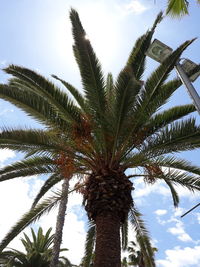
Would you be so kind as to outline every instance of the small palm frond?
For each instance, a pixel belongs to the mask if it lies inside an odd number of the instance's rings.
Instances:
[[[172,197],[173,201],[174,207],[178,207],[179,203],[179,197],[177,192],[171,182],[163,177],[163,178],[165,182],[168,186],[171,192]]]
[[[175,156],[167,156],[165,157],[159,157],[155,159],[156,164],[165,168],[171,168],[180,170],[192,173],[193,174],[200,175],[200,169],[199,167],[194,165],[190,162],[183,159],[176,158]]]
[[[123,250],[126,250],[128,245],[128,219],[124,220],[126,221],[121,225],[121,246]]]
[[[45,166],[54,164],[53,163],[53,160],[49,158],[45,157],[34,157],[19,161],[18,161],[10,165],[5,166],[4,168],[0,169],[0,176],[14,172],[26,170],[26,169],[34,167],[41,166],[45,165]]]
[[[193,192],[197,190],[198,192],[200,189],[200,180],[199,176],[195,175],[187,174],[189,173],[185,172],[174,170],[170,170],[170,172],[166,173],[165,172],[164,179],[165,177],[165,182],[168,181],[175,185],[181,186]],[[161,177],[160,177],[161,179],[163,178]]]
[[[195,111],[196,111],[196,107],[195,109],[194,105],[189,104],[187,105],[173,107],[162,112],[155,114],[144,127],[145,127],[146,131],[146,137],[150,135],[148,134],[154,134],[160,130],[160,129],[173,122],[176,120],[180,119],[185,116],[186,116]]]
[[[166,12],[167,15],[171,15],[173,17],[177,17],[188,14],[188,1],[184,0],[168,0],[168,4]]]
[[[67,121],[60,117],[59,113],[53,108],[45,98],[28,91],[19,92],[19,88],[9,86],[1,83],[0,88],[0,95],[1,99],[8,101],[16,106],[20,109],[27,113],[27,115],[28,115],[36,120],[40,123],[44,124],[50,127],[54,126],[58,127],[63,130],[63,129],[67,129],[71,127],[71,123],[67,122]]]
[[[155,21],[151,30],[147,31],[147,33],[143,35],[136,41],[135,45],[132,50],[127,62],[126,66],[128,67],[128,65],[132,69],[134,76],[137,80],[140,80],[145,68],[145,63],[146,53],[151,43],[151,40],[156,27],[159,22],[161,22],[164,13],[160,12],[157,17]]]
[[[88,224],[88,229],[86,237],[85,246],[84,256],[82,260],[82,263],[84,267],[86,267],[90,266],[90,265],[94,250],[95,239],[96,235],[96,227],[93,221],[90,221]]]
[[[61,174],[53,173],[55,174],[53,174],[48,178],[40,189],[40,190],[36,196],[33,202],[31,209],[35,207],[43,196],[44,196],[46,192],[47,192],[55,185],[63,179],[63,177],[59,175]]]
[[[10,148],[14,150],[25,151],[35,150],[40,151],[62,151],[66,149],[68,148],[63,147],[61,140],[60,139],[60,144],[58,143],[56,138],[47,131],[43,130],[25,129],[20,129],[4,128],[0,134],[0,148]]]
[[[125,71],[122,71],[118,78],[115,88],[116,94],[116,100],[114,108],[115,114],[115,121],[113,122],[115,130],[114,131],[115,133],[113,151],[113,156],[115,152],[117,147],[117,142],[119,139],[120,134],[121,136],[121,130],[125,131],[127,134],[127,125],[129,121],[127,123],[127,117],[131,110],[134,105],[136,95],[141,87],[140,83],[136,81],[129,68]]]
[[[200,133],[200,129],[199,127],[195,125],[195,120],[193,119],[188,119],[188,120],[172,123],[171,125],[167,126],[161,130],[159,134],[150,140],[149,139],[148,144],[144,145],[142,152],[148,154],[150,158],[152,154],[154,158],[163,154],[165,154],[175,152],[190,150],[200,147],[200,143],[199,139]]]
[[[29,225],[34,222],[38,220],[39,220],[40,217],[46,213],[49,213],[52,209],[56,207],[63,196],[62,197],[60,193],[53,193],[55,194],[46,199],[41,203],[40,203],[35,207],[28,212],[24,214],[20,220],[14,225],[1,242],[0,245],[0,251],[2,251],[17,235]]]
[[[140,248],[140,250],[143,255],[145,263],[146,266],[151,267],[155,267],[154,254],[151,244],[148,231],[147,230],[142,219],[141,220],[141,215],[137,210],[135,207],[132,207],[129,214],[129,219],[131,223],[134,228],[136,235],[136,239],[138,244]]]
[[[14,87],[19,88],[18,93],[26,93],[23,91],[28,91],[33,93],[34,96],[36,94],[44,98],[50,105],[50,107],[53,107],[62,118],[64,121],[68,117],[71,121],[80,122],[80,113],[78,108],[74,105],[72,101],[70,101],[67,95],[45,78],[32,70],[22,67],[14,65],[11,65],[3,70],[7,73],[12,75],[18,78],[18,83],[14,79]],[[24,85],[20,91],[21,81],[23,85]],[[24,80],[25,84],[23,84]],[[12,79],[11,82],[12,85]]]
[[[69,83],[61,79],[57,76],[56,75],[52,75],[53,79],[54,77],[55,79],[60,81],[67,89],[72,95],[77,102],[80,107],[81,107],[83,111],[87,111],[87,108],[84,97],[83,97],[75,87]]]
[[[95,113],[96,117],[100,119],[100,123],[105,110],[105,100],[104,81],[102,72],[100,64],[94,52],[89,40],[86,39],[86,33],[82,26],[79,16],[76,10],[72,9],[71,8],[70,17],[72,25],[72,29],[75,45],[74,44],[75,57],[78,64],[81,75],[83,86],[85,91],[86,97],[93,112]]]

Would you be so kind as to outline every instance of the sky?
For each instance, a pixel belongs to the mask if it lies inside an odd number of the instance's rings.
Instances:
[[[35,70],[51,79],[50,75],[55,74],[76,86],[81,90],[80,78],[77,66],[73,57],[71,28],[68,16],[70,7],[76,8],[89,38],[102,64],[104,73],[112,72],[115,77],[123,67],[136,39],[150,27],[159,11],[164,9],[167,1],[140,0],[28,0],[0,0],[0,69],[12,64],[21,65]],[[179,208],[175,209],[168,189],[161,182],[151,186],[146,186],[141,178],[134,181],[136,190],[132,194],[139,209],[144,215],[144,219],[151,234],[154,246],[158,248],[156,258],[158,267],[200,267],[200,209],[198,208],[181,220],[180,215],[200,201],[200,194],[193,194],[182,188],[177,188],[181,199]],[[35,176],[15,179],[0,183],[0,239],[2,239],[15,222],[29,209],[32,201],[44,181],[44,177]],[[66,256],[75,264],[79,263],[84,251],[84,243],[87,226],[87,218],[84,210],[81,206],[81,195],[74,194],[69,197],[68,208],[62,246],[69,249]],[[199,36],[200,30],[198,25],[200,9],[194,1],[190,1],[190,15],[180,19],[172,19],[168,17],[159,25],[154,36],[174,49],[186,40]],[[38,123],[31,119],[16,107],[0,99],[0,129],[4,127],[42,127]],[[164,108],[192,102],[185,88],[181,86]],[[0,168],[20,159],[22,155],[9,150],[0,151]],[[200,58],[199,50],[200,40],[198,39],[184,52],[183,56],[199,64]],[[42,226],[45,232],[49,227],[55,227],[56,215],[56,209],[39,220],[33,227]],[[199,166],[200,150],[180,154]],[[144,79],[159,64],[149,58]],[[22,249],[18,236],[8,247]],[[0,82],[6,82],[8,77],[0,70]],[[193,83],[199,93],[200,79]],[[134,239],[134,232],[129,233],[130,241]],[[192,115],[200,122],[198,113],[196,112]],[[26,229],[26,233],[30,233],[30,229]],[[171,76],[176,76],[175,70]]]

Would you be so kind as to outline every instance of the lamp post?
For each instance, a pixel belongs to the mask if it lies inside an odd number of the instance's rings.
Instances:
[[[199,111],[198,112],[200,116],[200,98],[193,85],[192,82],[195,81],[200,74],[200,71],[196,73],[190,77],[187,76],[186,71],[189,71],[195,68],[197,65],[193,62],[191,60],[185,59],[182,65],[180,64],[180,60],[176,63],[175,68],[182,82],[185,86],[186,87],[189,94],[192,99],[197,111]],[[156,39],[155,39],[150,46],[146,54],[148,56],[161,63],[173,52],[172,48],[171,48],[160,41]]]
[[[200,74],[200,70],[196,73],[189,77],[187,76],[186,72],[190,71],[196,67],[197,65],[193,62],[191,60],[185,59],[182,65],[180,64],[180,60],[176,63],[175,68],[182,82],[185,86],[186,87],[189,94],[193,101],[195,107],[199,114],[200,116],[200,98],[193,85],[192,82],[194,82]],[[173,51],[173,49],[156,39],[155,39],[150,46],[146,54],[148,56],[157,61],[161,64]],[[190,212],[199,206],[200,206],[200,202],[198,204],[182,215],[181,217],[183,217]]]

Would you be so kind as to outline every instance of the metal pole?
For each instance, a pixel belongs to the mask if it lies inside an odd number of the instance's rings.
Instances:
[[[198,204],[185,213],[182,215],[181,214],[181,219],[183,217],[190,212],[200,205],[200,203]]]
[[[189,79],[187,75],[183,69],[179,62],[178,62],[175,67],[176,70],[182,82],[185,86],[186,87],[189,94],[192,99],[195,106],[200,116],[200,98],[193,85]]]

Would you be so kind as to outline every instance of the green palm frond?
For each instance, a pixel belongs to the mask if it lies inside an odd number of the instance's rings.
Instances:
[[[75,99],[79,105],[82,109],[83,111],[87,111],[88,109],[88,107],[87,106],[84,98],[74,86],[55,75],[52,75],[53,79],[54,77],[55,79],[60,81],[67,89],[72,95]]]
[[[165,182],[168,186],[171,192],[172,197],[173,201],[174,207],[178,207],[179,203],[179,197],[177,192],[171,182],[171,181],[168,180],[163,177],[163,178]]]
[[[127,131],[127,118],[130,111],[134,105],[135,99],[135,97],[141,87],[140,83],[136,81],[130,69],[125,70],[127,71],[122,71],[118,78],[115,88],[116,94],[116,100],[114,108],[115,114],[115,121],[113,122],[115,129],[114,131],[115,133],[113,151],[113,156],[115,152],[115,151],[117,147],[117,142],[119,139],[120,134],[121,136],[121,130],[128,132]]]
[[[190,162],[183,159],[180,159],[174,156],[166,156],[164,157],[160,157],[156,158],[155,162],[160,166],[164,167],[165,168],[172,168],[184,171],[189,172],[193,174],[200,175],[200,171],[199,167],[194,165]]]
[[[147,33],[143,35],[136,41],[135,45],[132,50],[128,59],[126,67],[130,66],[133,72],[134,76],[137,80],[140,80],[145,68],[145,63],[146,53],[151,43],[151,40],[155,29],[158,23],[162,20],[163,16],[163,14],[164,13],[160,12],[157,17],[153,25],[152,29],[147,31]]]
[[[85,246],[84,256],[82,260],[82,263],[84,267],[90,266],[91,261],[94,250],[95,239],[96,235],[96,227],[94,223],[95,222],[90,221],[88,224],[88,228],[86,237]]]
[[[13,172],[19,171],[22,170],[29,168],[46,165],[50,165],[53,164],[53,160],[47,157],[34,157],[19,161],[18,161],[4,167],[5,168],[0,169],[0,176],[3,175]]]
[[[95,117],[100,119],[100,123],[105,110],[105,100],[104,81],[102,72],[100,64],[94,52],[89,40],[86,39],[86,33],[82,26],[79,16],[76,10],[72,9],[71,8],[70,17],[72,25],[72,29],[75,45],[74,44],[75,57],[78,64],[81,75],[83,86],[85,91],[86,97],[89,103],[89,105],[93,112],[95,112]]]
[[[66,129],[70,128],[71,124],[67,121],[60,117],[60,116],[59,112],[54,109],[44,97],[38,95],[33,93],[33,92],[26,91],[20,92],[18,88],[6,85],[7,84],[0,84],[0,95],[1,99],[8,101],[16,106],[20,109],[27,113],[29,116],[35,119],[40,123],[50,126],[58,127],[62,129]]]
[[[57,193],[46,199],[28,212],[24,214],[20,220],[14,225],[1,242],[0,245],[0,251],[2,251],[17,235],[29,225],[34,222],[38,220],[39,220],[40,217],[46,213],[49,213],[51,209],[56,207],[61,199],[62,198],[60,194]]]
[[[172,15],[170,16],[174,17],[180,16],[188,14],[188,1],[184,0],[168,0],[168,4],[166,12],[166,14]]]
[[[159,134],[150,140],[145,144],[144,145],[142,152],[145,153],[145,152],[151,157],[154,153],[154,158],[163,154],[182,151],[191,150],[200,147],[200,139],[199,141],[200,133],[200,129],[199,127],[195,125],[195,120],[193,119],[189,119],[182,121],[173,123],[168,126],[167,126],[161,130]]]
[[[154,134],[162,128],[176,120],[180,119],[185,116],[186,116],[195,111],[196,111],[196,109],[193,104],[190,104],[186,105],[173,107],[162,112],[155,114],[144,127],[147,128],[147,136],[150,134]]]
[[[3,128],[1,133],[0,134],[0,148],[6,148],[7,145],[9,148],[13,146],[13,149],[18,148],[19,150],[20,151],[34,149],[32,150],[45,151],[63,151],[68,148],[63,146],[61,143],[61,138],[59,143],[58,144],[57,140],[54,135],[51,135],[48,131],[37,129],[39,130],[29,129],[19,129],[7,128]]]
[[[198,191],[200,190],[200,177],[196,175],[192,175],[185,172],[174,170],[170,170],[170,172],[164,174],[165,182],[168,181],[175,185],[179,185],[191,191],[191,192]],[[160,177],[161,179],[163,178],[161,177]]]
[[[129,219],[135,230],[136,235],[136,239],[140,248],[141,253],[142,252],[146,266],[151,267],[155,267],[154,254],[154,252],[151,245],[149,234],[146,228],[142,219],[141,220],[141,215],[137,210],[135,207],[132,207],[129,214]]]
[[[15,87],[19,88],[19,93],[22,91],[29,91],[33,93],[33,95],[37,94],[41,97],[45,98],[45,99],[57,112],[61,117],[65,121],[67,117],[72,121],[74,121],[78,123],[80,122],[80,112],[78,108],[74,105],[72,101],[70,101],[67,95],[54,85],[48,80],[39,74],[32,70],[22,67],[14,65],[11,65],[3,70],[7,72],[5,73],[11,74],[19,79],[18,83],[14,83],[14,87]],[[20,89],[21,80],[25,82],[24,86],[21,91]]]
[[[123,224],[121,226],[121,246],[123,250],[126,250],[128,245],[128,217]]]
[[[33,208],[37,205],[39,201],[45,194],[47,192],[55,185],[63,179],[63,177],[56,173],[53,173],[45,182],[41,188],[40,189],[34,200],[31,208]]]

